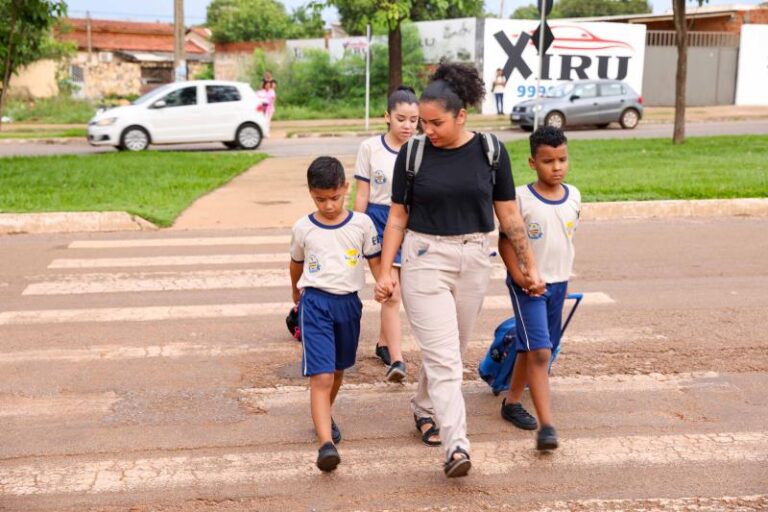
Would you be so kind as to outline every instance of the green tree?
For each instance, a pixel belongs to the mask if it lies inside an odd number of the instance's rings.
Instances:
[[[482,1],[474,0],[326,0],[317,5],[327,5],[336,7],[341,17],[343,27],[351,34],[364,34],[366,25],[371,24],[375,31],[386,30],[388,37],[389,69],[389,92],[402,83],[402,37],[401,24],[407,20],[417,21],[443,19],[451,17],[462,17],[482,15]]]
[[[320,10],[301,6],[293,11],[290,17],[291,25],[290,38],[319,38],[324,36],[325,32],[324,26],[325,26]]]
[[[561,18],[572,18],[651,13],[652,9],[647,0],[560,0],[555,3],[551,13],[548,18],[552,19]],[[515,10],[511,17],[515,19],[538,19],[540,16],[534,3]]]
[[[58,19],[66,15],[66,4],[61,0],[0,0],[0,19],[5,20],[0,25],[0,71],[2,78],[2,88],[0,92],[0,130],[2,126],[2,118],[11,76],[22,67],[47,56],[58,49],[52,41],[52,28]]]
[[[286,38],[291,34],[292,28],[291,20],[282,4],[275,0],[213,0],[209,5],[207,11],[207,23],[212,32],[212,39],[216,42],[221,43],[243,41],[266,41]]]

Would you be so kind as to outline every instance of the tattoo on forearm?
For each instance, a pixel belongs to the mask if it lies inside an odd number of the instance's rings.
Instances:
[[[530,251],[527,250],[528,246],[525,228],[523,226],[514,224],[504,231],[511,244],[515,252],[518,264],[523,274],[528,275],[531,265],[529,259]]]

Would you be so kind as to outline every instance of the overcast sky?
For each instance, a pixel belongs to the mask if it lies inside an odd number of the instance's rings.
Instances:
[[[69,7],[70,17],[84,17],[89,10],[92,18],[111,19],[119,19],[139,21],[173,21],[173,0],[132,0],[128,3],[124,0],[66,0]],[[190,25],[204,23],[206,14],[206,8],[211,0],[184,0],[186,24]],[[504,14],[507,18],[516,8],[534,3],[534,0],[504,0]],[[671,8],[671,0],[650,0],[654,13],[663,13]],[[725,0],[709,0],[708,5],[746,4],[753,5],[759,4],[762,0],[743,0],[736,2]],[[299,6],[306,4],[308,0],[284,0],[283,3],[289,12]],[[500,9],[500,0],[485,0],[486,10],[498,14]],[[329,10],[324,13],[324,18],[328,21],[336,19],[335,11]],[[688,5],[695,5],[695,2],[688,2]]]

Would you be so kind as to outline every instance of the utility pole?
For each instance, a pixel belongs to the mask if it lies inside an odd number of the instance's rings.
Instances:
[[[500,0],[500,12],[499,17],[500,19],[504,19],[504,0]]]
[[[92,62],[92,28],[90,11],[86,11],[86,28],[87,42],[88,62],[89,66]]]
[[[183,0],[174,0],[174,81],[183,81],[187,79],[187,68],[185,56],[185,32],[184,17]]]

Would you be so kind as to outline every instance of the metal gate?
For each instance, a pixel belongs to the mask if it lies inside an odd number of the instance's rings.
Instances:
[[[739,34],[716,32],[688,32],[688,58],[686,92],[686,106],[701,106],[734,104],[735,97],[739,40]],[[674,31],[648,31],[646,37],[646,50],[643,81],[643,92],[644,104],[652,106],[673,106],[675,98],[675,81],[677,57]]]

